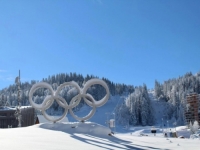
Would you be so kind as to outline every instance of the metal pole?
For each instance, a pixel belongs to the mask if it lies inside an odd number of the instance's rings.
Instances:
[[[21,92],[20,87],[20,69],[19,72],[19,80],[18,85],[19,89],[18,87],[19,91],[19,111],[20,109],[19,114],[19,127],[21,127],[21,108],[20,110],[21,105],[21,101],[20,92]]]
[[[108,112],[107,115],[107,125],[109,128],[108,119]]]
[[[175,123],[175,133],[176,131],[176,121]]]
[[[20,69],[19,71],[19,75],[16,79],[15,82],[17,85],[18,99],[18,106],[16,107],[16,111],[15,115],[18,121],[18,127],[21,127],[21,116],[22,118],[21,113],[21,102],[20,91],[21,93],[20,86]]]
[[[115,117],[115,113],[113,113],[114,115],[114,131],[116,134],[116,122]]]
[[[175,124],[175,132],[178,137],[176,130],[176,128],[178,117],[178,102],[177,104],[177,118]]]
[[[177,121],[178,119],[178,105],[177,107]]]
[[[167,122],[167,132],[169,132],[169,128],[168,119]]]
[[[163,129],[163,117],[162,119],[162,132],[164,136]]]
[[[106,123],[107,125],[107,127],[109,127],[108,118],[109,113],[108,112],[105,113],[107,117]]]
[[[20,91],[21,93],[20,86],[20,69],[19,71],[19,75],[18,88],[18,99],[19,107],[21,107],[21,102]]]

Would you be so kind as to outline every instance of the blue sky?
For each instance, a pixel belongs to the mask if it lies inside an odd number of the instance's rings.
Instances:
[[[148,88],[153,88],[156,78],[160,83],[171,78],[176,78],[183,75],[188,72],[196,73],[200,71],[200,1],[198,0],[150,0],[82,0],[26,0],[12,1],[0,0],[0,89],[8,86],[14,83],[14,79],[18,74],[18,70],[21,69],[21,74],[22,82],[33,80],[40,80],[54,74],[76,72],[84,75],[89,74],[100,77],[105,77],[114,82],[129,84],[136,86],[146,83]]]

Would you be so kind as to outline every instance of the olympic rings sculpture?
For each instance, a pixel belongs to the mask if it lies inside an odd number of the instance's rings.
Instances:
[[[32,106],[33,107],[38,110],[42,112],[43,115],[46,119],[55,123],[55,122],[60,121],[67,115],[69,109],[71,115],[77,120],[80,121],[84,121],[89,119],[95,114],[96,108],[96,107],[100,107],[102,106],[108,101],[109,97],[109,89],[107,85],[103,80],[97,79],[89,79],[85,84],[83,88],[80,88],[80,87],[77,83],[73,81],[64,83],[59,86],[56,91],[54,91],[50,84],[44,82],[40,82],[33,85],[29,93],[29,101]],[[72,108],[76,107],[80,102],[82,97],[86,104],[88,104],[91,108],[92,106],[92,109],[89,114],[84,117],[79,117],[74,114],[72,110]],[[97,101],[95,100],[91,94],[87,93],[86,93],[90,86],[94,85],[97,84],[101,85],[105,88],[106,92],[106,94],[101,100]],[[59,92],[62,91],[60,90],[66,86],[74,86],[78,91],[78,95],[74,96],[70,102],[68,105],[66,101],[63,97],[59,96]],[[62,107],[64,108],[64,112],[62,116],[58,118],[54,118],[46,113],[45,109],[46,110],[53,104],[54,100]],[[37,104],[33,101],[32,96],[33,98],[33,93],[40,88],[46,88],[50,90],[51,95],[46,96],[44,100],[41,104]]]

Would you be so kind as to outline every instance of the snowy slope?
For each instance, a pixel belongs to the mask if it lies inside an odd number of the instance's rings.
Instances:
[[[152,105],[154,113],[154,116],[156,120],[156,124],[158,125],[162,125],[162,117],[163,119],[163,124],[167,124],[166,121],[167,119],[165,115],[166,102],[162,101],[158,101],[155,97],[154,95],[154,91],[149,91],[149,96],[151,100]]]
[[[101,107],[97,107],[96,111],[93,117],[87,121],[95,122],[104,126],[109,126],[106,124],[107,120],[114,119],[114,114],[116,106],[121,104],[124,100],[124,99],[127,95],[118,96],[119,95],[115,96],[111,96],[107,103]],[[79,117],[83,117],[87,115],[92,109],[90,106],[84,105],[81,109],[75,112],[74,110],[74,114],[78,116]],[[70,122],[76,122],[78,121],[74,119],[68,111],[68,113],[65,119],[60,122],[65,122],[69,121]],[[38,116],[40,123],[51,123],[45,119],[42,115],[38,115]],[[117,124],[116,125],[116,129],[120,129],[117,131],[119,131],[123,130],[121,126]],[[55,116],[55,118],[59,117],[60,116]],[[112,130],[114,131],[114,127]]]
[[[101,107],[98,107],[96,113],[95,112],[94,116],[88,121],[95,122],[102,125],[106,125],[106,121],[108,117],[108,119],[114,118],[114,114],[113,114],[117,105],[121,104],[123,101],[125,96],[111,96],[111,97],[106,104]],[[79,111],[75,113],[78,116],[82,116],[87,115],[92,108],[88,106],[82,106],[84,107],[79,110]],[[76,121],[73,117],[72,118],[69,112],[67,116],[67,117],[69,121]]]
[[[111,96],[107,103],[101,107],[97,108],[97,109],[93,117],[89,120],[87,121],[95,122],[102,125],[106,125],[106,121],[112,119],[114,119],[114,114],[116,106],[117,106],[123,103],[123,102],[128,96],[129,95],[125,94],[121,96],[117,95],[115,96]],[[149,91],[149,96],[151,100],[152,105],[155,119],[156,120],[155,125],[159,126],[163,126],[162,125],[166,127],[167,125],[167,119],[165,115],[165,111],[167,103],[162,101],[158,101],[154,96],[154,91],[152,90],[153,91]],[[92,108],[86,105],[84,105],[81,109],[76,112],[74,112],[77,116],[82,117],[86,116],[92,109]],[[76,120],[71,116],[69,112],[68,111],[67,119],[71,122],[75,122],[78,120]],[[117,128],[117,131],[123,131],[123,127],[118,124],[116,124]],[[172,125],[169,120],[168,126]],[[41,118],[43,121],[41,122],[45,122],[45,120]],[[162,121],[162,117],[163,119],[163,124]]]

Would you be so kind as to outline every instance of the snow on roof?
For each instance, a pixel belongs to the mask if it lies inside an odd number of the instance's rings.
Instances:
[[[2,110],[15,110],[15,107],[13,107],[1,106],[0,108],[0,112]]]
[[[8,110],[16,110],[16,107],[14,106],[10,107],[6,106],[2,106],[0,107],[0,111],[3,110],[3,111]],[[21,109],[32,107],[33,106],[21,106]]]

